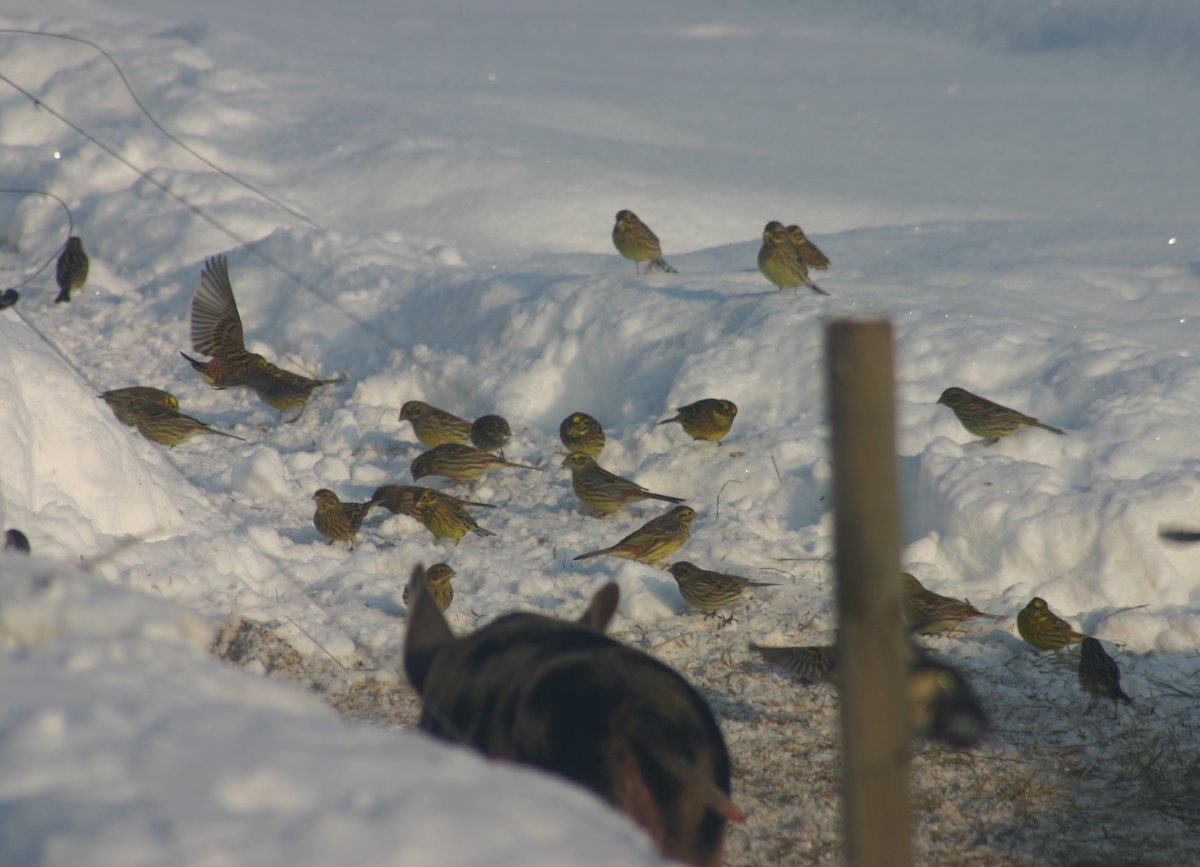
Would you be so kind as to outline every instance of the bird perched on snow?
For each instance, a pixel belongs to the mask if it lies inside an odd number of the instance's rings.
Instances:
[[[1071,628],[1067,622],[1053,613],[1045,601],[1039,597],[1034,597],[1018,615],[1017,620],[1018,631],[1025,641],[1039,650],[1057,651],[1071,644],[1079,643],[1085,636]]]
[[[584,553],[574,557],[576,561],[603,555],[612,555],[652,565],[656,565],[679,549],[689,537],[690,527],[696,516],[696,512],[688,506],[676,506],[668,512],[653,519],[626,536],[613,546]]]
[[[22,553],[29,554],[31,550],[29,542],[27,538],[23,532],[14,528],[6,531],[5,538],[4,550],[10,550]]]
[[[685,432],[695,440],[719,441],[728,434],[738,411],[737,407],[732,401],[721,399],[705,398],[690,404],[676,408],[677,415],[656,423],[660,425],[675,422],[679,423]]]
[[[463,507],[434,491],[425,491],[418,497],[416,507],[416,517],[438,540],[448,538],[458,542],[468,531],[480,536],[493,536],[497,535],[481,527]]]
[[[376,503],[374,499],[362,503],[354,502],[342,502],[332,490],[323,488],[316,491],[312,498],[317,504],[313,519],[315,528],[329,540],[326,544],[331,544],[335,541],[347,541],[353,551],[356,534],[369,511]]]
[[[800,251],[792,242],[785,227],[777,221],[770,221],[764,228],[762,235],[762,245],[758,254],[758,263],[760,270],[768,280],[780,289],[793,288],[803,285],[816,294],[829,296],[829,293],[819,287],[810,279]]]
[[[460,507],[472,507],[495,508],[493,504],[470,501],[427,487],[403,485],[385,485],[376,489],[372,496],[373,501],[389,510],[392,514],[403,514],[417,519],[417,503],[420,496],[426,493]]]
[[[750,648],[758,653],[766,662],[781,668],[800,679],[803,683],[828,682],[835,676],[837,657],[836,646],[766,646],[750,643]]]
[[[181,413],[165,405],[145,404],[133,410],[135,417],[134,426],[145,438],[162,445],[173,447],[196,435],[209,434],[245,441],[242,437],[215,429],[195,418]]]
[[[687,561],[678,561],[667,569],[676,581],[682,596],[691,606],[710,616],[717,616],[717,612],[733,605],[752,587],[779,586],[775,583],[754,581],[740,576],[702,569]],[[724,623],[729,623],[733,619],[731,613]]]
[[[988,445],[994,444],[999,438],[1009,435],[1024,427],[1032,426],[1063,436],[1064,431],[1041,422],[1034,418],[957,387],[946,388],[937,401],[949,407],[967,431],[986,440]]]
[[[57,260],[56,275],[56,281],[60,291],[54,303],[71,302],[71,292],[82,288],[86,282],[89,268],[89,260],[84,250],[81,239],[73,235],[68,239],[65,249]]]
[[[422,444],[430,448],[449,443],[471,445],[471,423],[450,413],[418,400],[405,401],[399,413],[399,421],[409,421],[412,425],[414,433]]]
[[[830,264],[830,260],[805,234],[799,225],[788,225],[786,229],[789,239],[798,250],[802,261],[807,268],[818,270],[827,270]]]
[[[480,451],[470,446],[453,443],[445,443],[419,455],[411,461],[410,470],[414,481],[430,475],[448,478],[454,481],[466,481],[473,480],[493,469],[500,467],[510,467],[539,470],[538,467],[512,462],[486,452]]]
[[[424,574],[434,601],[438,608],[445,612],[453,602],[454,592],[450,581],[456,574],[455,570],[446,563],[437,563],[426,569]],[[406,606],[410,606],[410,600],[413,587],[411,580],[403,590],[402,601]]]
[[[902,572],[903,589],[903,614],[910,630],[923,634],[931,634],[953,630],[964,622],[979,618],[1003,619],[1003,617],[982,612],[968,602],[941,595],[927,589],[911,574]]]
[[[684,502],[682,498],[672,497],[651,492],[636,483],[618,476],[600,467],[592,457],[580,452],[574,452],[563,459],[562,466],[570,468],[572,479],[572,488],[581,502],[592,510],[597,517],[602,517],[640,500],[651,499],[674,503]]]
[[[471,423],[469,432],[470,442],[475,448],[481,451],[499,453],[503,458],[503,450],[511,440],[512,432],[507,420],[498,415],[490,414],[479,417]]]
[[[324,385],[345,382],[344,377],[329,379],[311,379],[278,367],[260,355],[246,351],[242,324],[229,279],[227,261],[223,255],[207,260],[191,304],[191,340],[194,351],[211,356],[210,361],[201,361],[180,353],[200,374],[205,383],[214,388],[245,387],[252,389],[262,401],[283,413],[293,408],[301,411],[289,423],[299,420],[313,391]]]
[[[622,210],[617,213],[612,235],[614,245],[623,257],[635,262],[635,273],[640,273],[640,263],[647,263],[646,270],[658,269],[672,274],[677,271],[663,259],[659,238],[632,211]]]
[[[134,386],[107,391],[99,395],[122,424],[133,427],[136,423],[139,410],[144,406],[163,407],[172,410],[179,410],[179,400],[171,393],[157,388],[142,386]]]
[[[595,458],[599,457],[606,443],[606,438],[600,423],[590,415],[580,412],[576,412],[567,416],[562,422],[559,429],[560,439],[569,452],[579,452]]]
[[[1089,636],[1082,638],[1078,677],[1081,689],[1094,697],[1110,698],[1113,702],[1115,712],[1118,702],[1132,704],[1132,700],[1120,687],[1120,671],[1115,661],[1105,650],[1099,641]]]

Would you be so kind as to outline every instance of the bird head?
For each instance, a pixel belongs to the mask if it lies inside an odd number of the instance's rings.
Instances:
[[[795,243],[800,243],[807,240],[805,234],[800,226],[796,225],[790,225],[786,227],[786,231],[791,240]]]
[[[632,211],[624,209],[617,213],[616,217],[616,221],[618,225],[624,226],[628,224],[636,222],[638,219]]]
[[[321,506],[339,505],[340,501],[336,493],[329,489],[324,488],[317,490],[311,498]]]
[[[909,573],[901,573],[901,577],[905,589],[911,592],[912,591],[924,589],[916,577]]]
[[[696,516],[695,510],[687,506],[675,506],[668,514],[674,516],[686,526],[691,524],[694,520]]]
[[[411,420],[420,418],[430,409],[429,405],[421,401],[411,400],[404,403],[401,408],[399,416],[399,420]]]
[[[456,575],[455,570],[448,564],[443,562],[432,565],[426,571],[425,576],[430,585],[433,586],[448,582]]]
[[[1042,612],[1048,610],[1048,605],[1041,597],[1035,597],[1027,604],[1027,609],[1036,612]]]
[[[432,473],[432,460],[430,456],[431,452],[424,452],[412,460],[410,467],[410,471],[414,481]]]
[[[593,458],[583,453],[577,452],[573,452],[567,455],[561,463],[561,466],[566,467],[574,472],[582,469],[595,462]]]
[[[947,405],[952,408],[962,405],[969,397],[968,393],[963,389],[956,387],[951,387],[944,390],[936,403]]]
[[[685,579],[694,576],[699,570],[695,565],[687,561],[680,561],[670,565],[668,568],[669,573],[677,580]]]
[[[783,225],[779,222],[774,220],[767,223],[764,227],[762,235],[764,241],[773,241],[782,240],[785,235],[786,231]]]
[[[722,399],[717,401],[716,413],[720,416],[731,421],[738,414],[738,407],[731,401]]]

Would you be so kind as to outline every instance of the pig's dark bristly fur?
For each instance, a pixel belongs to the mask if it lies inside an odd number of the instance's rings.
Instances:
[[[704,700],[680,675],[643,652],[626,647],[601,633],[615,612],[619,593],[612,583],[598,592],[579,621],[569,622],[532,614],[507,614],[469,635],[456,639],[429,594],[421,572],[416,584],[405,643],[405,671],[424,703],[420,727],[435,735],[474,746],[487,756],[519,761],[556,773],[588,788],[644,826],[664,854],[697,865],[719,864],[726,820],[743,818],[730,799],[729,757],[720,731]]]

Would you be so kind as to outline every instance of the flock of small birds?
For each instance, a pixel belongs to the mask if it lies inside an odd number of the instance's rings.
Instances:
[[[300,419],[314,390],[345,378],[313,379],[281,368],[245,348],[243,329],[224,256],[207,259],[191,304],[190,333],[192,349],[208,361],[181,354],[212,389],[247,388],[281,414],[296,411],[286,424]],[[646,499],[674,505],[611,545],[577,555],[575,561],[610,555],[660,567],[686,543],[697,512],[677,497],[652,491],[599,465],[607,439],[599,420],[582,411],[569,414],[558,428],[573,489],[584,513],[602,518]],[[418,441],[428,449],[410,462],[413,482],[432,475],[460,484],[501,468],[538,471],[542,468],[507,460],[503,454],[513,435],[508,421],[494,413],[470,421],[418,400],[408,400],[400,409],[399,420],[409,422]],[[345,543],[351,548],[366,516],[377,506],[419,520],[437,540],[496,535],[479,524],[469,509],[495,507],[420,485],[381,485],[367,502],[345,502],[327,487],[313,493],[315,529],[331,543]],[[958,708],[943,719],[913,719],[914,729],[953,743],[974,743],[986,722],[968,684],[954,669],[935,660],[910,640],[909,694],[937,694],[942,710]],[[1098,641],[1073,630],[1036,597],[1016,617],[1020,636],[1037,650],[1054,651],[1082,642],[1078,673],[1081,688],[1090,694],[1128,703],[1116,664]],[[178,398],[166,390],[137,384],[100,394],[119,421],[157,444],[173,447],[199,434],[242,440],[180,411]],[[797,226],[771,221],[765,225],[757,261],[762,274],[780,290],[802,286],[819,295],[830,294],[813,282],[808,271],[829,269],[830,260]],[[686,603],[711,618],[728,611],[749,592],[776,585],[708,569],[680,559],[666,566]],[[990,444],[1029,426],[1063,436],[1065,431],[958,387],[949,387],[937,401],[950,408],[966,430]],[[1003,618],[979,611],[967,602],[931,592],[912,575],[902,574],[904,614],[910,635],[950,632],[977,618]],[[720,443],[730,432],[739,409],[730,399],[704,398],[678,408],[659,424],[677,423],[692,440]],[[635,271],[677,273],[664,259],[658,236],[630,210],[618,212],[611,239],[619,254],[635,263]],[[806,682],[837,681],[836,646],[770,647],[752,644],[752,650]],[[58,303],[65,302],[86,283],[89,263],[80,238],[71,237],[57,263]],[[439,562],[426,572],[434,598],[443,611],[452,604],[454,568]],[[18,530],[9,530],[5,547],[28,551],[28,543]],[[731,612],[720,621],[719,628],[733,621]]]

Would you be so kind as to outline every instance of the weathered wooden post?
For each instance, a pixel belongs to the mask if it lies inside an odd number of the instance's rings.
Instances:
[[[912,864],[907,755],[909,735],[904,687],[906,667],[899,575],[900,520],[895,444],[893,349],[891,324],[883,320],[857,321],[837,320],[827,326],[827,368],[833,456],[837,593],[840,627],[839,660],[844,771],[844,830],[849,862],[857,867],[872,865],[902,866]]]

